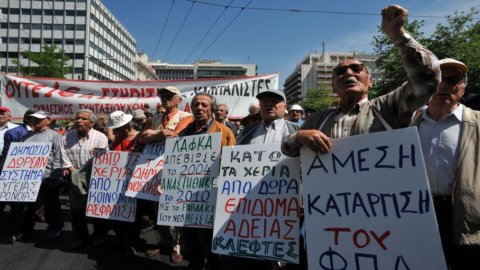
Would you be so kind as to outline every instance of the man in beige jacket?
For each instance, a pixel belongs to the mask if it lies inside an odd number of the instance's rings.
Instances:
[[[465,92],[468,67],[463,63],[454,59],[447,58],[439,61],[442,73],[442,80],[437,90],[432,96],[428,107],[413,119],[412,125],[418,126],[419,133],[425,162],[443,247],[447,262],[452,269],[480,269],[480,262],[478,258],[480,251],[480,122],[480,112],[471,109],[459,103]]]

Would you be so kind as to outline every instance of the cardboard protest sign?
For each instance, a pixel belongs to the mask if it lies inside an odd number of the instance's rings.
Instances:
[[[141,154],[137,162],[129,182],[128,183],[125,195],[131,197],[148,200],[155,201],[159,200],[162,172],[163,170],[164,160],[163,156],[158,156]]]
[[[163,143],[154,143],[146,145],[144,147],[142,151],[142,154],[145,154],[157,156],[161,156],[164,154],[165,150],[165,143],[161,142]]]
[[[294,263],[299,263],[299,229],[301,205],[301,199],[300,166],[298,158],[289,158],[281,154],[279,144],[269,144],[265,145],[249,145],[230,147],[223,147],[221,167],[218,183],[217,205],[215,215],[214,236],[212,242],[212,249],[214,253]]]
[[[136,199],[125,196],[127,185],[137,162],[140,158],[140,154],[124,152],[99,150],[97,149],[94,154],[93,166],[91,176],[87,201],[86,216],[105,219],[133,222],[135,218],[136,208]]]
[[[28,142],[15,142],[10,145],[5,163],[0,176],[0,201],[32,202],[36,201],[40,187],[48,161],[51,150],[52,143]]]
[[[304,147],[301,151],[302,174],[304,186],[304,199],[308,261],[309,269],[446,269],[446,267],[424,164],[417,129],[413,127],[404,129],[369,134],[334,140],[332,151],[326,154],[316,154]]]
[[[213,224],[216,195],[216,177],[219,173],[219,169],[221,146],[221,133],[213,133],[167,139],[165,151],[165,164],[162,176],[162,194],[159,201],[159,208],[157,224],[162,225],[186,227],[195,227],[212,228]]]

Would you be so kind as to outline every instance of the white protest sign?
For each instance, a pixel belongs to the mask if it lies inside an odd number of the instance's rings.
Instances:
[[[217,205],[215,213],[214,235],[212,242],[212,249],[214,253],[294,263],[299,263],[299,229],[301,205],[301,191],[299,158],[289,158],[281,154],[279,144],[268,144],[266,145],[248,145],[229,147],[223,147],[220,175],[218,181]]]
[[[127,187],[125,194],[126,196],[131,197],[148,200],[155,201],[159,200],[162,172],[163,170],[164,160],[163,156],[158,156],[141,154],[136,164],[135,168],[129,181]]]
[[[36,201],[40,187],[48,161],[51,150],[52,143],[44,142],[15,142],[10,145],[5,163],[0,176],[0,201],[32,202]]]
[[[212,133],[167,139],[165,150],[165,164],[162,176],[162,194],[159,201],[159,208],[157,224],[171,226],[213,228],[214,213],[216,198],[216,177],[219,173],[219,169],[221,145],[221,133]]]
[[[126,187],[135,167],[136,162],[140,159],[140,154],[114,151],[96,150],[94,154],[93,166],[91,176],[87,201],[86,216],[105,219],[133,222],[135,220],[136,206],[136,199],[125,196]]]
[[[420,145],[417,129],[414,127],[351,137],[334,140],[332,151],[327,154],[316,154],[304,147],[301,151],[301,160],[304,189],[304,199],[308,263],[310,269],[405,269],[440,270],[446,267]]]

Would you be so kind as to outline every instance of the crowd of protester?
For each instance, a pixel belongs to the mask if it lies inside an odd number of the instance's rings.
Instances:
[[[476,269],[480,265],[474,255],[480,254],[480,168],[479,163],[480,113],[459,103],[465,92],[468,67],[456,59],[437,60],[434,55],[405,32],[404,26],[408,11],[398,6],[390,6],[382,10],[382,29],[402,54],[403,65],[408,75],[407,82],[383,96],[369,100],[368,91],[373,83],[366,65],[356,59],[348,59],[340,62],[333,70],[333,89],[339,98],[339,106],[317,111],[297,104],[288,104],[284,92],[273,89],[263,91],[256,96],[259,102],[248,105],[249,114],[244,119],[228,119],[228,104],[217,103],[213,96],[198,92],[191,102],[192,114],[178,110],[183,96],[176,87],[170,86],[160,89],[161,105],[154,111],[150,108],[134,111],[131,115],[117,110],[106,117],[98,117],[90,110],[77,110],[72,125],[62,124],[55,131],[51,128],[52,118],[47,112],[30,109],[25,112],[22,125],[10,124],[10,108],[0,106],[0,145],[2,152],[0,162],[4,162],[11,142],[52,142],[52,147],[37,203],[10,203],[10,217],[13,221],[14,230],[11,236],[13,242],[32,236],[39,208],[43,209],[42,217],[48,225],[48,240],[61,237],[64,224],[59,197],[62,189],[69,195],[73,237],[69,244],[72,250],[93,246],[106,245],[108,232],[111,228],[122,241],[124,255],[133,255],[138,249],[137,244],[141,233],[156,229],[162,238],[157,247],[144,251],[147,256],[156,256],[162,253],[168,254],[172,263],[179,263],[188,258],[190,269],[307,269],[306,249],[302,247],[299,265],[213,254],[211,250],[212,229],[154,226],[159,205],[151,201],[138,200],[137,216],[134,223],[89,218],[85,216],[88,189],[94,149],[130,152],[143,152],[152,147],[162,147],[167,138],[221,132],[221,146],[280,143],[282,152],[289,156],[298,156],[301,147],[307,147],[318,153],[327,153],[334,147],[332,139],[411,126],[418,127],[443,247],[448,265],[453,269]],[[93,223],[93,233],[89,232],[87,224]],[[6,203],[2,203],[0,214],[3,215]]]

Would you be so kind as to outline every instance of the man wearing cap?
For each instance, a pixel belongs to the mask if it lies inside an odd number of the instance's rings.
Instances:
[[[193,116],[189,113],[179,110],[178,107],[182,100],[182,95],[179,89],[173,85],[159,89],[160,98],[162,105],[158,109],[165,109],[165,112],[160,112],[151,119],[151,127],[141,132],[138,138],[138,142],[144,146],[143,153],[159,155],[163,154],[165,142],[167,138],[175,137],[193,121]],[[171,262],[178,263],[182,261],[183,257],[180,253],[180,241],[181,233],[180,229],[176,229],[165,226],[160,226],[160,233],[163,237],[166,246],[171,247],[172,251],[170,257]],[[139,200],[137,203],[142,204],[145,216],[148,216],[147,224],[142,230],[143,233],[154,228],[154,221],[157,214],[151,202]],[[155,248],[147,251],[147,256],[156,256],[160,254],[160,248]]]
[[[387,130],[394,128],[401,128],[409,125],[413,112],[422,105],[427,103],[432,93],[436,90],[440,80],[440,72],[435,55],[416,41],[406,32],[404,27],[408,14],[407,10],[397,5],[393,5],[383,8],[382,13],[382,20],[381,29],[399,50],[401,54],[403,63],[409,80],[392,92],[369,101],[368,92],[374,83],[366,66],[357,59],[348,59],[340,62],[333,70],[332,87],[340,99],[339,107],[320,111],[312,115],[304,124],[299,131],[285,138],[282,144],[282,152],[289,156],[299,156],[301,146],[306,146],[316,153],[327,153],[332,148],[332,139]]]
[[[267,90],[260,93],[256,96],[259,101],[261,121],[244,128],[239,137],[237,144],[241,145],[244,144],[265,144],[280,143],[284,137],[293,133],[299,129],[298,125],[290,121],[284,120],[284,118],[286,107],[286,99],[283,91],[270,89],[272,90]]]
[[[0,106],[0,153],[3,149],[4,143],[4,135],[6,131],[14,128],[18,126],[19,125],[10,122],[11,120],[11,112],[9,108],[2,106]]]
[[[64,224],[61,209],[61,204],[59,199],[60,181],[62,176],[61,163],[61,151],[60,147],[61,139],[61,135],[50,129],[51,116],[46,111],[38,111],[30,115],[30,124],[32,131],[28,133],[20,140],[24,142],[47,142],[52,144],[52,148],[48,160],[44,173],[37,201],[42,201],[45,211],[45,219],[48,225],[47,229],[48,239],[54,239],[59,237]],[[17,241],[32,233],[35,223],[35,212],[37,203],[21,203],[23,214],[16,229],[16,233],[12,236],[12,241]]]
[[[244,128],[238,137],[237,145],[260,144],[279,144],[285,136],[295,132],[299,129],[299,125],[290,121],[284,119],[286,108],[286,98],[283,91],[271,89],[260,92],[256,97],[259,101],[259,113],[261,120]],[[222,256],[222,269],[228,269],[232,270],[239,269],[271,269],[272,261],[264,260],[260,260],[230,256]]]
[[[304,116],[304,112],[303,108],[299,105],[297,104],[293,104],[289,109],[289,120],[295,123],[296,123],[300,126],[304,123],[303,116]]]
[[[141,132],[139,139],[139,142],[144,145],[155,143],[163,143],[166,138],[175,137],[187,126],[194,120],[191,114],[178,109],[178,105],[182,102],[181,93],[175,86],[168,86],[159,90],[160,98],[163,106],[166,110],[164,114],[159,114],[155,117],[152,120],[151,128]]]
[[[412,124],[418,128],[424,158],[443,247],[448,264],[454,269],[480,269],[480,263],[477,258],[480,253],[480,112],[472,110],[458,102],[465,92],[468,67],[463,63],[454,59],[448,58],[439,61],[442,75],[442,80],[429,102],[429,106],[419,115],[413,119]]]
[[[72,217],[72,234],[73,240],[70,244],[70,249],[76,249],[85,246],[88,242],[89,234],[87,224],[87,219],[85,215],[86,209],[88,189],[88,182],[91,174],[93,158],[95,149],[108,149],[108,138],[102,133],[92,128],[97,119],[96,115],[91,110],[85,109],[81,109],[76,112],[74,128],[68,131],[61,141],[62,163],[62,167],[64,170],[64,175],[70,175],[70,180],[69,193],[70,197]],[[104,242],[108,229],[103,221],[96,219],[92,219],[94,230],[93,236],[94,238],[94,244]]]

